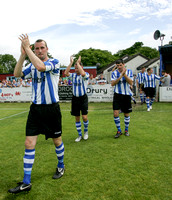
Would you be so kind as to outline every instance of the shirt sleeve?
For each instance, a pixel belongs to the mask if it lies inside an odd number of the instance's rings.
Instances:
[[[115,71],[113,73],[112,71],[111,80],[111,81],[114,80],[118,79],[117,78]]]
[[[59,61],[56,59],[51,59],[49,60],[44,62],[44,63],[46,67],[46,71],[45,69],[46,72],[50,71],[54,71],[59,70],[60,66],[59,65]]]
[[[22,71],[24,75],[22,78],[24,79],[28,79],[32,77],[31,74],[31,69],[32,63],[29,64],[25,67],[23,67]]]
[[[132,70],[128,70],[128,76],[133,82],[133,74]]]
[[[84,80],[88,80],[89,78],[89,73],[87,71],[84,77]]]
[[[160,80],[160,77],[156,75],[155,74],[155,79]]]

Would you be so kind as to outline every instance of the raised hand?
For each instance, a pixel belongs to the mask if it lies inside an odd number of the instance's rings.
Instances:
[[[29,38],[27,34],[23,34],[19,36],[19,38],[21,41],[22,42],[22,46],[24,49],[25,51],[26,48],[30,48],[30,43]]]

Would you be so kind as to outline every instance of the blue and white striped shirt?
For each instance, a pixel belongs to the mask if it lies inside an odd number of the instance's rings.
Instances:
[[[146,73],[143,80],[144,86],[145,88],[149,87],[154,88],[156,87],[156,79],[159,80],[160,80],[160,77],[154,74],[149,75]]]
[[[50,104],[55,103],[59,101],[58,88],[59,76],[60,72],[59,65],[59,61],[56,59],[48,59],[48,60],[44,62],[46,68],[45,72],[40,72],[34,67],[32,63],[31,63],[25,67],[24,66],[22,71],[25,79],[30,78],[32,78],[32,102],[35,104]]]
[[[77,97],[78,97],[82,96],[86,94],[87,85],[88,85],[89,74],[87,71],[86,74],[83,78],[81,75],[77,75],[76,73],[70,73],[69,78],[72,82],[73,90],[73,95]]]
[[[137,76],[138,83],[141,84],[143,83],[143,79],[146,74],[146,72],[142,73],[143,72],[139,72]]]
[[[131,90],[130,87],[129,83],[126,81],[125,77],[122,77],[119,82],[115,85],[114,89],[114,93],[122,94],[124,95],[128,95],[132,96],[133,95]],[[120,77],[121,73],[117,70],[116,69],[113,73],[112,71],[111,81],[114,80],[118,79]],[[127,69],[126,73],[128,77],[132,80],[133,80],[133,75],[132,70],[128,69]]]

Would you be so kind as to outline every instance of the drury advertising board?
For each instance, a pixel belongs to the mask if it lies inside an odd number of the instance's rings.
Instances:
[[[32,89],[31,87],[25,88],[26,87],[22,87],[20,88],[0,88],[0,102],[24,102],[31,101]],[[113,98],[113,87],[109,84],[105,85],[89,85],[87,89],[87,93],[89,102],[111,102]],[[59,95],[60,101],[70,101],[72,98],[72,86],[59,86]]]
[[[160,87],[159,97],[159,101],[162,102],[172,102],[172,87]]]

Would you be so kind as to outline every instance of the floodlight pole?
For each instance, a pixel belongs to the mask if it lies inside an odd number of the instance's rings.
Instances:
[[[162,47],[163,45],[164,36],[160,36],[161,44]]]

